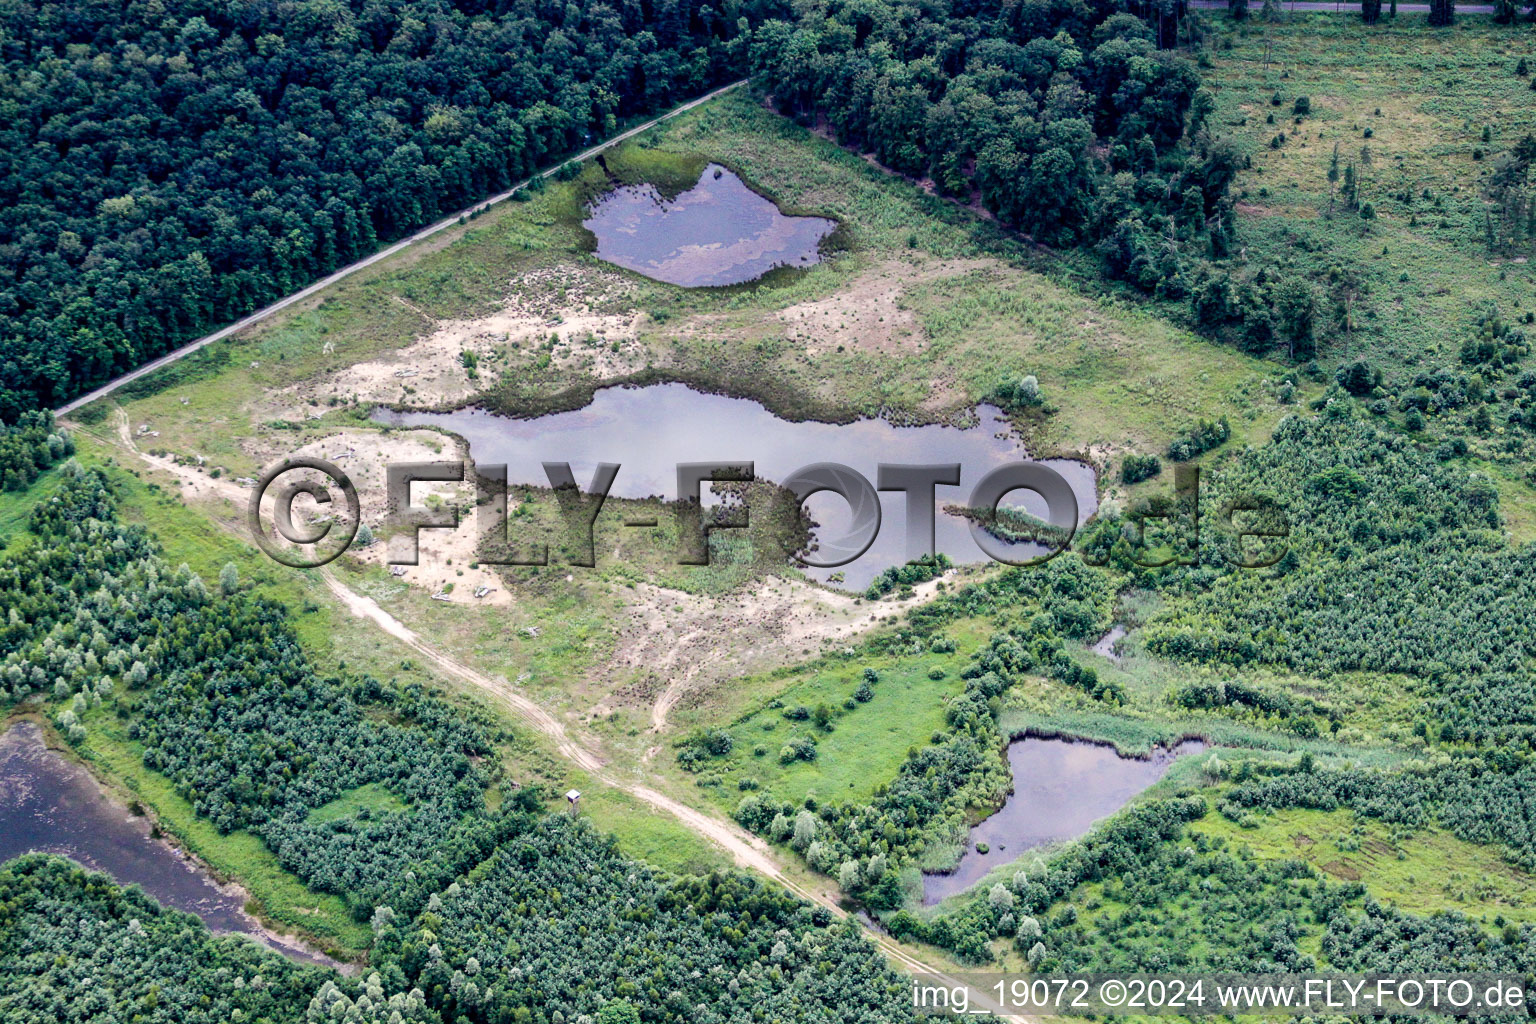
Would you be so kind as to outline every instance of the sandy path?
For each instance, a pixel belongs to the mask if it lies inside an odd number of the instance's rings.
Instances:
[[[785,874],[768,845],[733,822],[681,802],[632,779],[625,779],[612,772],[599,755],[570,736],[562,723],[506,680],[491,677],[462,663],[428,643],[375,602],[348,587],[327,568],[318,571],[329,591],[354,615],[366,619],[443,670],[495,697],[520,719],[554,741],[558,753],[602,782],[670,815],[726,852],[739,867],[750,869],[808,901],[827,909],[838,918],[850,916],[829,892],[810,889]],[[208,491],[235,501],[241,508],[249,499],[248,490],[232,482],[209,479],[189,468],[140,451],[134,443],[127,415],[119,409],[115,440],[145,463],[206,487]],[[898,968],[954,986],[962,983],[903,949],[894,939],[860,922],[866,934]],[[999,1019],[1032,1024],[1027,1017],[999,1015]]]
[[[767,844],[730,821],[682,803],[644,785],[621,778],[605,768],[599,756],[570,738],[561,724],[504,680],[494,679],[463,664],[419,639],[414,633],[370,599],[354,593],[328,571],[321,570],[327,586],[355,614],[366,617],[445,670],[497,697],[522,719],[555,741],[559,752],[605,784],[614,787],[673,817],[729,854],[738,866],[751,869],[803,898],[827,909],[840,919],[849,915],[830,894],[807,888],[784,873]],[[868,937],[899,967],[911,973],[929,975],[950,986],[962,984],[911,954],[888,936],[861,923]],[[1027,1018],[1000,1014],[1001,1019],[1027,1024]]]
[[[504,679],[494,678],[467,666],[421,640],[416,634],[370,598],[356,593],[335,577],[328,567],[319,571],[329,590],[356,616],[368,619],[418,653],[451,674],[494,696],[525,722],[554,740],[560,753],[585,770],[608,781],[603,772],[604,762],[596,753],[572,740],[557,719]]]
[[[731,855],[738,865],[756,870],[787,884],[766,845],[760,839],[721,819],[688,806],[650,788],[621,778],[607,769],[605,762],[598,754],[571,738],[563,724],[506,680],[491,677],[468,666],[421,640],[416,634],[372,600],[350,589],[326,568],[319,572],[328,588],[355,615],[366,618],[445,671],[495,697],[523,721],[553,740],[559,753],[606,785],[622,790],[652,806],[672,814],[694,831],[704,835]]]
[[[658,698],[650,714],[652,730],[659,733],[666,728],[668,715],[672,709],[687,691],[700,669],[698,662],[694,661],[686,668],[674,676]],[[681,651],[685,645],[702,638],[704,634],[701,629],[687,634],[680,638],[673,652]],[[664,667],[670,668],[676,660],[675,653]]]

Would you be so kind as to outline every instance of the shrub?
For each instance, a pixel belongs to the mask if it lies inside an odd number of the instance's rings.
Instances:
[[[1134,453],[1126,456],[1121,468],[1121,481],[1128,486],[1161,474],[1162,462],[1156,455],[1148,454],[1138,454]]]
[[[1044,403],[1044,396],[1037,379],[1033,374],[1020,377],[1016,376],[1007,377],[1000,381],[993,391],[991,397],[1002,407],[1013,410],[1038,407]]]
[[[1175,461],[1187,461],[1224,443],[1230,436],[1230,427],[1226,417],[1215,421],[1199,420],[1171,443],[1167,455]]]
[[[1340,366],[1335,375],[1336,382],[1352,395],[1360,396],[1368,394],[1381,384],[1381,372],[1366,360],[1358,360],[1349,364]]]

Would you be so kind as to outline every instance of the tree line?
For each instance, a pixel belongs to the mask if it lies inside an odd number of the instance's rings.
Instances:
[[[748,26],[777,9],[773,0],[713,4],[700,0],[406,0],[316,0],[301,4],[167,2],[110,6],[83,0],[23,1],[0,13],[0,315],[0,422],[14,423],[22,412],[54,405],[275,299],[449,212],[499,190],[639,116],[674,104],[736,74],[744,63]]]
[[[580,820],[545,813],[545,794],[503,778],[485,722],[412,684],[317,668],[299,645],[281,606],[248,596],[230,571],[212,589],[186,567],[170,568],[145,529],[120,522],[110,478],[71,460],[60,471],[59,486],[33,508],[27,533],[0,559],[0,591],[9,610],[0,626],[0,702],[46,701],[61,733],[79,743],[93,716],[113,713],[126,720],[145,762],[220,830],[247,829],[262,839],[284,868],[315,890],[339,894],[376,935],[366,979],[298,967],[242,938],[211,938],[199,922],[58,858],[28,856],[0,868],[0,1005],[25,1008],[29,1019],[455,1024],[560,1024],[774,1020],[878,1023],[914,1020],[909,987],[851,922],[832,928],[831,914],[756,879],[730,872],[699,879],[674,878],[619,854],[613,839]],[[392,805],[339,811],[327,805],[368,785],[394,796]],[[504,797],[493,810],[485,798],[494,784]]]

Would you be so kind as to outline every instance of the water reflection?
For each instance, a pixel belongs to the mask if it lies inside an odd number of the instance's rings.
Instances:
[[[442,427],[465,438],[476,463],[507,464],[509,482],[548,486],[542,461],[570,462],[575,478],[586,487],[598,462],[616,462],[622,465],[610,494],[623,498],[675,497],[677,463],[752,460],[759,478],[778,481],[806,465],[825,460],[846,464],[874,483],[879,463],[961,463],[961,486],[936,488],[936,548],[958,563],[983,562],[986,557],[973,541],[968,520],[943,512],[946,505],[963,504],[975,484],[992,468],[1028,457],[1005,418],[992,406],[979,407],[979,425],[968,429],[939,425],[900,427],[878,418],[843,424],[782,421],[756,401],[696,391],[679,383],[636,388],[608,388],[597,391],[591,404],[581,409],[530,419],[513,419],[473,408],[449,413],[379,412],[374,418],[394,425]],[[906,563],[904,494],[881,492],[882,524],[873,546],[857,560],[839,568],[807,571],[824,582],[841,571],[845,587],[861,590],[884,568]],[[1078,501],[1080,524],[1098,508],[1093,467],[1067,458],[1040,460],[1065,476]],[[812,497],[806,506],[826,536],[839,536],[848,528],[848,505],[838,496],[826,493]],[[1041,517],[1045,506],[1033,493],[1019,491],[1017,505]],[[1016,545],[1021,559],[1043,550],[1032,544]]]
[[[38,725],[21,721],[0,736],[0,863],[29,852],[58,854],[113,877],[120,885],[137,884],[160,904],[198,915],[212,931],[247,934],[300,962],[334,965],[332,960],[266,933],[244,910],[239,890],[223,888],[174,847],[151,837],[148,820],[134,816],[111,800],[85,769],[48,750]]]
[[[1119,641],[1125,637],[1127,631],[1125,625],[1117,624],[1112,627],[1110,631],[1092,646],[1092,651],[1096,654],[1109,660],[1118,665],[1124,664],[1125,656],[1118,650]]]
[[[1122,758],[1112,746],[1057,738],[1025,737],[1010,744],[1008,754],[1015,788],[1001,809],[971,829],[970,846],[953,873],[924,875],[923,903],[930,906],[975,884],[989,872],[1031,848],[1075,839],[1087,833],[1094,823],[1114,813],[1163,776],[1177,757],[1205,749],[1201,740],[1188,739],[1170,749],[1159,747],[1147,758]],[[975,847],[985,843],[990,850],[983,855]]]
[[[818,243],[836,227],[836,222],[824,218],[783,215],[773,202],[749,189],[731,170],[710,163],[695,186],[668,202],[649,184],[619,187],[599,198],[583,225],[597,237],[597,257],[658,280],[687,287],[720,286],[748,282],[779,266],[807,267],[819,261]]]

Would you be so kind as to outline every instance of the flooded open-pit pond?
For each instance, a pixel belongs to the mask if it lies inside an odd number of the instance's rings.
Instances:
[[[39,726],[22,720],[0,735],[0,863],[30,852],[59,854],[108,875],[122,885],[136,884],[162,905],[195,914],[214,932],[245,934],[300,962],[337,966],[334,961],[269,933],[243,909],[243,896],[237,888],[220,886],[204,870],[167,842],[152,837],[148,819],[135,816],[108,797],[88,771],[47,748]]]
[[[752,461],[757,478],[780,482],[799,469],[818,462],[838,462],[857,471],[873,484],[879,463],[914,464],[959,463],[961,485],[936,487],[935,547],[958,564],[982,562],[987,557],[972,538],[969,520],[943,511],[946,505],[963,505],[977,481],[993,468],[1029,457],[1000,411],[987,405],[978,408],[976,425],[965,429],[947,425],[897,426],[879,418],[841,424],[782,420],[756,401],[698,391],[681,384],[600,389],[585,408],[528,419],[516,419],[473,408],[447,413],[378,411],[374,418],[391,425],[441,428],[466,438],[476,464],[506,464],[508,483],[548,486],[543,461],[569,462],[576,480],[587,488],[600,461],[621,465],[609,495],[623,498],[676,497],[678,463]],[[872,546],[856,560],[836,568],[806,570],[812,577],[861,591],[885,568],[906,563],[905,494],[881,491],[881,526]],[[1064,476],[1077,500],[1079,525],[1097,509],[1095,471],[1088,464],[1068,459],[1039,460]],[[829,492],[812,496],[805,505],[818,526],[817,536],[842,536],[850,527],[852,513],[843,498]],[[1030,491],[1014,491],[1005,502],[1044,518],[1045,503]],[[1021,561],[1046,550],[1027,542],[1012,546]]]
[[[1170,748],[1155,747],[1148,757],[1123,757],[1110,745],[1065,739],[1028,736],[1011,742],[1007,752],[1015,788],[999,810],[970,829],[969,844],[954,872],[923,876],[923,903],[929,906],[969,888],[993,870],[1030,849],[1081,837],[1097,822],[1126,806],[1134,797],[1162,778],[1176,758],[1205,750],[1205,742],[1188,738]],[[987,854],[978,852],[980,843],[989,847]]]
[[[595,236],[596,257],[660,281],[686,287],[726,286],[752,281],[778,267],[808,267],[820,261],[820,244],[837,226],[833,219],[786,215],[772,201],[751,190],[734,172],[711,162],[693,187],[668,200],[652,184],[624,185],[604,194],[593,203],[582,225]]]

